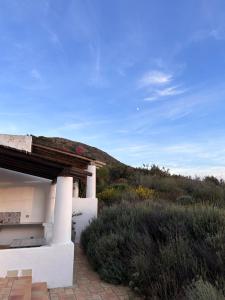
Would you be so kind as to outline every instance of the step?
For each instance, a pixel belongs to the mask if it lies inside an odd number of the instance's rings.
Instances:
[[[39,282],[37,283],[33,283],[31,289],[31,300],[47,300],[49,299],[49,295],[47,286],[46,282]]]
[[[46,300],[50,299],[48,291],[47,284],[44,282],[32,283],[32,270],[22,270],[20,273],[16,270],[11,270],[7,272],[7,276],[4,278],[0,277],[0,299],[17,300]],[[20,274],[19,278],[18,274]]]
[[[16,278],[10,277],[8,278],[9,282],[11,281],[12,286],[11,289],[8,299],[10,300],[17,299],[25,300],[29,300],[31,299],[31,295],[32,277],[30,276],[25,276]]]

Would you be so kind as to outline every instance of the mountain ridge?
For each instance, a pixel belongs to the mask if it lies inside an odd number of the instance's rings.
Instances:
[[[91,159],[100,161],[105,163],[108,165],[126,165],[121,162],[110,155],[106,152],[100,149],[81,142],[75,141],[69,139],[58,137],[33,136],[32,135],[33,143],[41,145],[55,148],[77,154],[81,156],[87,157]]]

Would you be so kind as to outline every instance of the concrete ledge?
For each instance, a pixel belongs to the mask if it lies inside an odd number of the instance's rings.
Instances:
[[[31,152],[32,144],[32,136],[24,135],[16,135],[0,134],[0,145],[1,145],[13,148],[24,151]]]
[[[74,250],[74,244],[71,242],[64,244],[59,244],[55,245],[32,248],[8,249],[0,250],[0,277],[5,277],[8,271],[13,270],[32,269],[33,278],[33,282],[47,282],[48,288],[64,287],[73,285],[73,272]]]

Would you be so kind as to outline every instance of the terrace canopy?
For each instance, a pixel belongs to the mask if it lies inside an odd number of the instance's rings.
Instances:
[[[90,165],[93,160],[74,154],[70,152],[63,151],[58,149],[36,144],[32,144],[32,151],[28,152],[9,147],[0,144],[0,167],[19,172],[52,180],[54,180],[59,176],[69,176],[75,179],[86,179],[87,176],[93,175],[87,171],[88,165]]]
[[[2,234],[7,241],[19,233],[19,239],[28,239],[30,244],[30,237],[39,239],[40,226],[43,226],[45,245],[38,247],[21,247],[17,249],[17,245],[13,248],[4,249],[0,254],[0,261],[1,267],[0,276],[4,276],[8,270],[32,269],[34,282],[40,281],[41,277],[50,287],[71,286],[73,278],[74,246],[71,240],[72,234],[72,215],[74,211],[81,212],[81,216],[76,220],[76,238],[75,242],[79,242],[80,234],[89,223],[91,219],[97,216],[98,203],[96,196],[96,168],[105,165],[92,157],[92,153],[80,145],[76,146],[67,145],[67,140],[62,139],[60,144],[53,138],[50,144],[50,139],[42,137],[5,135],[0,135],[0,176],[1,182],[0,212],[2,212],[4,222],[8,214],[19,216],[11,227],[2,225]],[[79,180],[86,184],[86,197],[79,197]],[[41,179],[36,187],[35,179],[29,182],[23,181],[27,174]],[[4,174],[8,174],[15,179],[8,182]],[[46,186],[39,184],[45,182]]]

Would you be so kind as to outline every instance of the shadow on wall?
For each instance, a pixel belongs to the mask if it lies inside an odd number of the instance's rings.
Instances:
[[[87,227],[92,219],[97,217],[98,203],[98,199],[96,198],[73,198],[73,210],[76,214],[76,216],[73,216],[73,222],[75,222],[75,230],[76,232],[75,243],[79,243],[80,241],[81,232]]]

